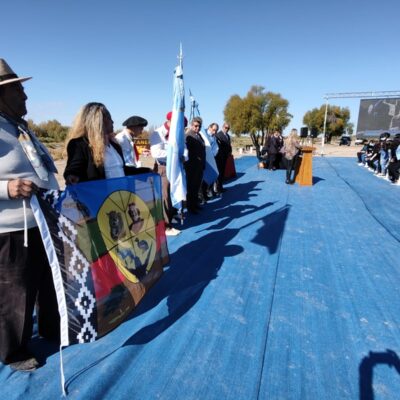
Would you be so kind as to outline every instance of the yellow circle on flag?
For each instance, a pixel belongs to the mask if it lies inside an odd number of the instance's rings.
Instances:
[[[124,190],[112,192],[104,202],[100,208],[97,215],[97,220],[104,242],[109,253],[121,273],[130,281],[136,283],[150,270],[153,264],[156,252],[156,228],[154,220],[146,203],[138,196],[135,193]]]

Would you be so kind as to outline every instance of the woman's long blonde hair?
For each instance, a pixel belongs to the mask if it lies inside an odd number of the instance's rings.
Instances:
[[[298,142],[299,140],[298,132],[297,129],[292,129],[290,133],[285,140],[285,143],[287,143],[291,145]]]
[[[109,133],[107,131],[107,127],[105,123],[105,117],[110,115],[110,114],[106,107],[101,103],[92,102],[83,106],[75,118],[74,122],[69,131],[66,143],[67,147],[70,140],[75,138],[86,137],[88,140],[90,149],[92,153],[93,159],[96,166],[99,167],[104,165],[105,142],[105,138]]]

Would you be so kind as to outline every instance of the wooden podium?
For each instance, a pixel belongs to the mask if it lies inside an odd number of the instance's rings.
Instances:
[[[312,186],[312,154],[315,147],[309,146],[303,146],[302,149],[302,155],[301,162],[295,181],[301,186]]]

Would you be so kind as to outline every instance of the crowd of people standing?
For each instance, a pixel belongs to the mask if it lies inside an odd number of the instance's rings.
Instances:
[[[400,185],[399,175],[400,177],[400,134],[396,134],[392,139],[389,132],[385,132],[380,135],[379,140],[375,139],[371,139],[368,143],[365,143],[359,152],[357,152],[358,165],[366,167],[377,176],[383,179],[387,180],[396,185]]]
[[[208,128],[204,133],[208,141],[218,169],[218,175],[215,182],[206,182],[204,178],[204,172],[206,168],[206,145],[205,140],[201,132],[203,122],[200,117],[194,117],[185,130],[185,150],[183,163],[185,171],[187,192],[186,201],[186,205],[187,211],[191,214],[198,214],[202,208],[203,203],[213,197],[220,196],[224,190],[223,183],[225,168],[227,160],[232,151],[229,134],[230,126],[225,122],[221,131],[217,131],[219,127],[217,123],[211,123]],[[177,220],[177,212],[179,211],[172,206],[170,198],[170,186],[166,174],[166,162],[169,132],[172,115],[170,111],[166,116],[166,120],[163,125],[156,129],[150,136],[150,148],[151,154],[155,161],[155,165],[154,170],[158,172],[161,176],[163,184],[163,195],[164,215],[166,222],[166,235],[176,235],[181,232],[173,226],[173,222]]]

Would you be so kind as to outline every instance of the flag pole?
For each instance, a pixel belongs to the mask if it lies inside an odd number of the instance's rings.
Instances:
[[[179,65],[182,70],[183,66],[183,58],[182,43],[180,43],[180,52],[178,56],[179,64]]]
[[[179,62],[180,69],[182,70],[183,68],[183,57],[182,42],[180,42],[180,50],[178,58]],[[178,214],[180,218],[180,225],[182,226],[184,223],[184,216],[183,207],[183,203],[182,201],[180,209],[178,210]]]
[[[178,64],[174,71],[173,99],[172,116],[170,127],[167,152],[166,173],[170,186],[171,200],[172,206],[179,210],[178,214],[181,220],[181,224],[183,224],[183,204],[186,199],[186,180],[183,162],[185,151],[184,116],[185,104],[183,73],[183,57],[182,44],[180,43],[179,55],[177,56],[178,60]]]

